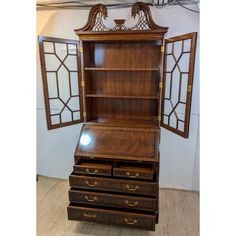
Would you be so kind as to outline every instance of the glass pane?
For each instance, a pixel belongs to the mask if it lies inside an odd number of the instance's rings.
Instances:
[[[176,59],[177,61],[180,56],[182,52],[182,41],[176,41],[178,42],[174,42],[174,53],[173,53]]]
[[[179,64],[181,72],[188,72],[189,70],[189,66],[190,54],[188,53],[184,53],[186,54],[183,54],[178,64]]]
[[[191,48],[191,39],[186,39],[188,40],[184,40],[184,52],[189,52]]]
[[[54,49],[53,44],[52,42],[43,42],[44,50],[45,53],[54,53]]]
[[[64,106],[64,104],[58,99],[51,99],[50,102],[50,108],[51,114],[55,114],[60,113],[60,112]]]
[[[78,57],[74,56],[71,55],[67,57],[64,63],[67,68],[71,71],[76,71],[77,69],[77,58]]]
[[[68,106],[72,111],[79,110],[80,109],[79,102],[79,97],[71,97],[67,105],[68,105]]]
[[[176,63],[175,63],[174,59],[172,55],[167,55],[166,58],[166,70],[167,72],[171,72]]]
[[[51,116],[51,121],[52,125],[59,124],[60,123],[60,119],[59,115],[54,115],[56,116]]]
[[[188,74],[182,74],[181,88],[180,101],[186,103],[187,94],[188,78]]]
[[[72,121],[72,115],[70,111],[65,109],[64,109],[62,113],[61,112],[61,116],[62,122],[68,122]]]
[[[62,60],[66,57],[67,53],[67,45],[63,43],[55,43],[55,50],[58,57]]]
[[[78,86],[79,86],[78,81],[78,73],[76,72],[70,72],[71,80],[71,88],[72,92],[71,90],[72,95],[79,95],[79,91]]]
[[[72,44],[68,44],[68,50],[69,54],[75,54],[75,56],[77,52],[76,51],[76,45]]]
[[[177,126],[177,120],[174,113],[172,113],[170,117],[170,126],[174,128],[178,127]]]
[[[167,54],[173,53],[172,52],[172,45],[174,44],[171,43],[169,43],[165,46],[167,46]]]
[[[167,125],[168,125],[168,116],[165,116],[164,114],[164,118],[163,123]]]
[[[73,112],[73,119],[76,120],[80,120],[81,116],[80,118],[80,112]]]
[[[173,104],[174,107],[178,101],[178,97],[179,93],[178,94],[179,89],[180,77],[180,73],[177,67],[176,67],[172,74],[172,86],[171,90],[172,88],[171,100]]]
[[[173,109],[171,104],[169,100],[165,100],[165,105],[164,103],[165,109],[164,114],[169,115],[172,110]]]
[[[58,68],[60,64],[60,62],[56,57],[55,55],[47,54],[45,54],[45,58],[46,70],[49,71],[56,71]]]
[[[184,130],[184,123],[180,121],[178,121],[178,130],[183,132]]]
[[[170,73],[166,73],[165,84],[165,98],[170,98],[170,88],[171,74]]]
[[[49,98],[56,97],[58,97],[57,89],[56,74],[57,73],[51,72],[47,72],[47,80],[48,86]]]
[[[58,77],[59,91],[59,95],[62,100],[66,103],[70,97],[70,93],[69,78],[69,73],[64,66],[61,66],[59,70],[58,71]]]
[[[179,103],[175,110],[179,119],[184,120],[185,120],[185,104],[183,104]]]

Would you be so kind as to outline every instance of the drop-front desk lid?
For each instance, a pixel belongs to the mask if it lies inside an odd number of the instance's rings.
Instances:
[[[144,161],[151,161],[155,162],[158,161],[159,151],[159,128],[146,128],[128,127],[93,124],[84,124],[81,131],[78,145],[75,152],[75,156],[79,156],[95,158],[110,158],[131,160]]]

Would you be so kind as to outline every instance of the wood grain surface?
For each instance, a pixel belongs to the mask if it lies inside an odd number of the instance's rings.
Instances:
[[[68,195],[69,185],[68,180],[63,180],[39,176],[39,179],[37,183],[37,236],[86,236],[90,235],[103,236],[127,236],[125,235],[134,236],[199,236],[199,194],[195,192],[166,189],[160,189],[160,209],[159,224],[156,225],[156,231],[154,232],[115,226],[96,224],[98,223],[80,222],[68,221],[67,216]]]

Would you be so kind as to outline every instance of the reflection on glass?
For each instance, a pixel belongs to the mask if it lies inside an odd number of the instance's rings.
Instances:
[[[86,146],[90,144],[92,140],[91,136],[88,134],[82,134],[80,141],[80,144],[84,146]]]

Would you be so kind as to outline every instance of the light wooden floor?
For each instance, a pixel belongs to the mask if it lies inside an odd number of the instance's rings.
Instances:
[[[163,189],[160,190],[160,211],[159,224],[156,225],[156,232],[132,229],[128,229],[123,227],[109,226],[92,223],[68,221],[66,208],[68,204],[68,194],[69,184],[68,180],[64,180],[39,176],[37,184],[37,236],[80,236],[84,235],[107,236],[181,236],[199,236],[199,194],[194,192],[177,190]]]

